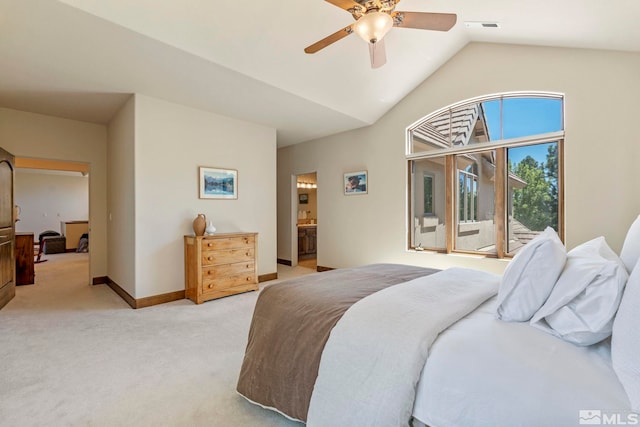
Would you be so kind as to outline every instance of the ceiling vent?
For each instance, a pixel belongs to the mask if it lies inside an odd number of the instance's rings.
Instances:
[[[490,22],[470,21],[464,21],[465,27],[474,29],[479,28],[500,28],[500,24],[496,22]]]

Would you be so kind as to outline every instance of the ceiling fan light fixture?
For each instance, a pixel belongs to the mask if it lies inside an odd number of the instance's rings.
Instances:
[[[393,25],[393,18],[385,12],[373,11],[368,13],[358,20],[354,25],[354,31],[364,40],[368,43],[375,43],[383,38],[391,28]]]

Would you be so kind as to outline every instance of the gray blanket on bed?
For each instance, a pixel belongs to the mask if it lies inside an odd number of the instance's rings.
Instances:
[[[337,270],[301,277],[265,287],[259,295],[251,325],[247,347],[237,387],[238,392],[248,399],[263,406],[275,409],[289,417],[305,421],[323,350],[332,329],[348,308],[361,299],[384,288],[434,273],[439,270],[404,265],[376,264],[368,266]]]
[[[324,348],[310,404],[307,420],[307,427],[338,427],[342,426],[375,427],[407,427],[412,415],[417,384],[433,343],[441,332],[468,314],[497,292],[502,276],[482,271],[459,268],[450,268],[440,272],[384,289],[355,303],[336,324]]]

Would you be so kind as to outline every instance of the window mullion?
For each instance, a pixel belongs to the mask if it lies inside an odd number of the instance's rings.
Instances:
[[[457,182],[457,178],[455,160],[455,155],[448,155],[445,159],[445,174],[446,178],[445,183],[446,211],[446,253],[453,253],[453,246],[455,238],[455,223],[457,203],[454,203],[454,198],[455,186]]]
[[[565,216],[564,209],[565,203],[564,199],[565,195],[564,188],[565,177],[564,175],[565,171],[564,166],[564,139],[560,139],[557,143],[558,167],[557,175],[558,205],[558,228],[557,232],[561,240],[566,244],[565,227]]]
[[[506,157],[506,148],[497,148],[496,153],[495,194],[494,223],[496,234],[496,250],[498,258],[504,258],[506,252],[505,248],[506,242],[506,223],[507,219],[506,210],[506,188],[507,184]]]

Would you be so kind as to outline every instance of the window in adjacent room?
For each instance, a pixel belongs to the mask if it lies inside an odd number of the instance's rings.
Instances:
[[[407,158],[409,170],[409,248],[418,247],[447,252],[468,252],[500,257],[513,255],[547,226],[553,227],[563,239],[563,187],[562,183],[564,130],[563,123],[563,95],[551,93],[509,93],[468,100],[442,109],[425,117],[408,128],[407,137]]]
[[[434,215],[434,210],[433,206],[434,200],[433,201],[434,185],[434,179],[433,175],[429,174],[424,174],[424,208],[423,212],[425,216],[429,216]]]

